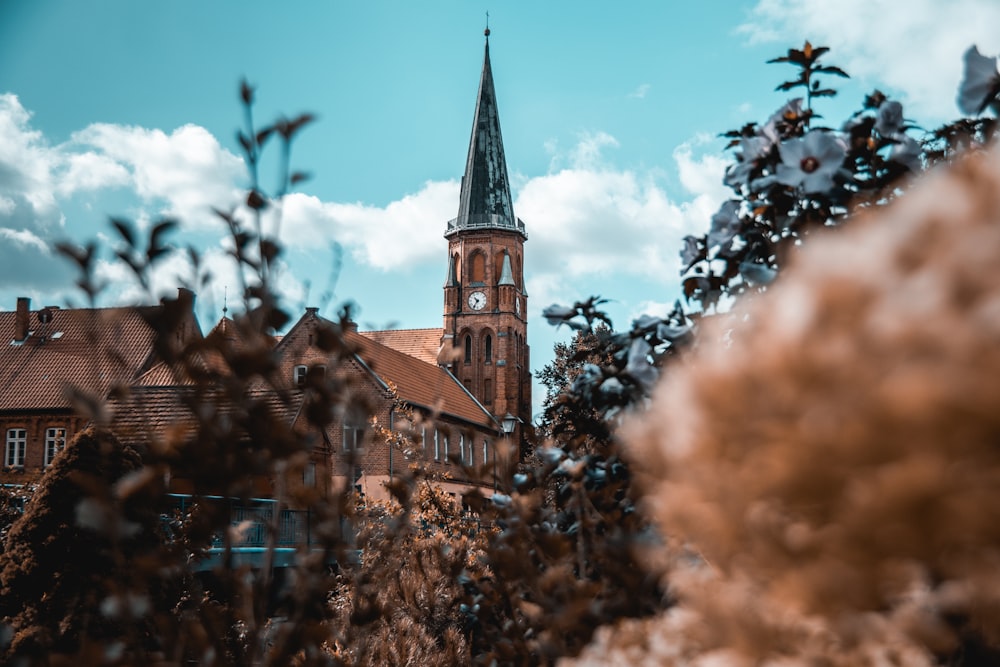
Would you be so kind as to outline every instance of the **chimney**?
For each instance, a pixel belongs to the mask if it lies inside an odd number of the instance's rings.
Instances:
[[[189,289],[183,287],[179,287],[177,300],[179,304],[183,306],[185,310],[193,313],[196,296],[195,292]]]
[[[30,298],[22,297],[18,297],[17,302],[15,325],[15,333],[14,340],[19,341],[23,341],[27,338],[29,329],[29,320]]]

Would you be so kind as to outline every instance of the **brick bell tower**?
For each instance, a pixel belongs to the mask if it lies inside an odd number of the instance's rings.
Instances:
[[[508,414],[519,421],[511,435],[513,443],[520,444],[524,428],[531,420],[531,381],[526,330],[527,295],[523,277],[523,245],[527,238],[524,223],[514,215],[489,55],[489,30],[487,27],[485,53],[465,171],[462,180],[458,216],[449,222],[444,236],[448,241],[448,271],[444,287],[444,344],[450,341],[455,350],[455,358],[449,366],[453,373],[501,423]]]

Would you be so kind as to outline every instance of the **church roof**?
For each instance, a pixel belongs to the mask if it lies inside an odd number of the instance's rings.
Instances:
[[[524,223],[514,216],[508,176],[489,54],[489,31],[487,28],[485,53],[465,171],[462,180],[458,217],[448,223],[446,237],[465,229],[489,228],[494,229],[508,229],[518,232],[526,237]]]
[[[447,369],[437,365],[436,353],[442,329],[402,330],[398,335],[393,332],[366,332],[384,335],[398,343],[405,335],[411,334],[418,346],[421,340],[428,344],[431,338],[430,332],[434,332],[434,361],[427,361],[394,348],[371,336],[348,329],[341,334],[353,360],[368,376],[384,389],[391,385],[395,387],[398,399],[415,407],[438,412],[484,429],[494,430],[498,427],[493,417]],[[290,377],[291,365],[303,363],[300,359],[309,358],[308,348],[313,345],[311,333],[324,328],[333,331],[339,330],[339,325],[319,316],[314,309],[309,309],[274,348],[285,367],[284,377]]]
[[[492,416],[447,369],[421,360],[353,332],[345,332],[345,341],[358,346],[358,356],[376,377],[395,386],[400,399],[415,406],[437,411],[485,428],[497,428]]]
[[[437,365],[443,332],[443,328],[429,328],[425,329],[402,329],[363,331],[358,332],[364,337],[393,349],[431,364]]]

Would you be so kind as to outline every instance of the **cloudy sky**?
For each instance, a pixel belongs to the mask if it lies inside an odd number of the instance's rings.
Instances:
[[[726,192],[720,180],[728,159],[718,133],[766,117],[786,99],[774,89],[792,70],[765,62],[807,39],[833,48],[828,60],[853,74],[837,99],[818,106],[831,123],[839,123],[876,87],[903,101],[907,117],[928,128],[958,115],[954,102],[964,49],[975,42],[985,55],[1000,53],[1000,4],[993,0],[725,0],[695,3],[642,0],[616,4],[572,0],[486,2],[467,0],[272,3],[254,0],[176,0],[172,2],[0,0],[0,311],[14,308],[16,296],[30,296],[36,305],[81,301],[69,266],[53,254],[54,242],[100,240],[104,248],[115,247],[108,216],[127,217],[143,228],[165,215],[181,220],[173,243],[198,247],[215,279],[199,290],[199,312],[206,329],[220,316],[224,290],[236,308],[239,282],[227,260],[223,225],[210,209],[233,207],[248,181],[234,135],[242,120],[237,93],[242,76],[257,86],[259,123],[309,110],[318,116],[293,146],[293,166],[313,175],[283,204],[280,284],[293,310],[319,305],[331,317],[345,300],[356,302],[363,327],[439,327],[446,260],[445,223],[455,216],[482,59],[485,12],[490,10],[491,55],[516,214],[527,223],[526,265],[533,367],[548,361],[553,341],[567,336],[549,329],[539,317],[542,307],[598,294],[613,299],[612,313],[621,327],[642,311],[664,309],[678,297],[678,245],[684,234],[703,232]],[[191,269],[181,253],[165,261],[154,279],[154,295],[143,295],[106,250],[97,272],[109,282],[102,304],[148,299],[172,291]],[[276,179],[275,160],[265,160],[260,169],[265,189]]]

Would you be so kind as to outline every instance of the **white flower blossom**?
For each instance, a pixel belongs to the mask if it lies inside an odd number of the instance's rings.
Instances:
[[[789,140],[779,145],[779,152],[782,162],[777,166],[776,180],[783,184],[801,188],[807,194],[821,193],[831,190],[834,184],[834,177],[840,169],[846,155],[846,147],[843,141],[831,131],[812,130],[803,137]]]
[[[958,107],[964,114],[977,115],[983,112],[1000,91],[1000,73],[997,68],[997,58],[983,56],[974,44],[964,54],[965,65],[963,79],[960,85],[957,101]]]

